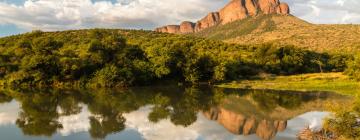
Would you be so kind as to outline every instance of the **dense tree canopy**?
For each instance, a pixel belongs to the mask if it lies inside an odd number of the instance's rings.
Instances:
[[[281,46],[270,44],[244,46],[232,44],[227,44],[222,42],[189,36],[157,33],[148,31],[92,29],[86,30],[55,32],[44,32],[38,31],[0,39],[0,85],[15,86],[35,86],[74,87],[118,87],[149,84],[156,81],[171,80],[190,83],[227,81],[249,77],[260,73],[285,74],[293,74],[314,72],[341,71],[345,68],[345,62],[348,58],[342,55],[322,54],[304,50],[291,46]]]
[[[355,56],[354,60],[349,60],[348,63],[347,67],[348,66],[345,72],[347,74],[353,78],[357,80],[360,80],[360,54],[356,55],[358,56]]]

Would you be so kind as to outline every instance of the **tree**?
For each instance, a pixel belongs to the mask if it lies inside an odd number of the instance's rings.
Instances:
[[[349,60],[347,64],[347,67],[345,71],[346,74],[357,80],[360,80],[360,54],[357,54],[353,60]]]

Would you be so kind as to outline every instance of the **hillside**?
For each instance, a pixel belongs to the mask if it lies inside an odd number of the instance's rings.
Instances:
[[[296,17],[292,16],[277,15],[273,14],[274,15],[258,15],[258,16],[237,21],[223,25],[214,26],[193,34],[197,36],[213,39],[222,40],[229,43],[246,44],[260,44],[264,43],[287,44],[295,45],[295,46],[320,52],[355,52],[360,50],[360,25],[321,25],[311,24]]]
[[[261,14],[270,15],[268,14],[286,15],[290,15],[290,9],[287,3],[281,2],[278,0],[232,0],[222,8],[215,12],[211,12],[201,19],[194,23],[190,21],[184,21],[179,25],[168,25],[157,28],[153,31],[167,33],[184,34],[195,33],[214,26],[227,24],[235,21],[245,19],[251,17],[255,17]]]

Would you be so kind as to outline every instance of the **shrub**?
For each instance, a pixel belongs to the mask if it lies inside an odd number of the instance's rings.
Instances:
[[[360,54],[358,54],[358,56],[357,54],[353,60],[349,60],[347,64],[347,67],[345,73],[354,79],[359,80],[360,80]]]

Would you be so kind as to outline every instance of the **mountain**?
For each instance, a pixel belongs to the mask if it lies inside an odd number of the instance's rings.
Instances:
[[[267,15],[263,14],[255,17],[239,20],[223,25],[210,27],[194,34],[194,35],[211,39],[222,40],[228,43],[233,43],[245,45],[269,43],[285,45],[292,45],[303,48],[319,52],[344,53],[352,53],[360,51],[360,25],[326,24],[312,24],[291,15],[285,15],[287,16],[272,14]]]
[[[360,25],[344,24],[312,24],[298,18],[290,14],[290,8],[286,3],[282,3],[278,0],[233,0],[218,12],[212,12],[210,13],[202,19],[194,23],[187,21],[182,22],[180,25],[167,25],[154,30],[158,32],[181,34],[189,34],[205,38],[219,40],[229,43],[233,43],[243,45],[251,45],[268,43],[282,45],[294,45],[294,46],[319,52],[342,53],[349,53],[351,54],[360,51]]]
[[[290,12],[288,4],[282,3],[278,0],[233,0],[223,8],[217,12],[212,12],[196,23],[193,23],[189,21],[185,21],[178,25],[169,25],[161,27],[154,29],[158,32],[173,33],[184,34],[196,32],[218,25],[223,25],[234,21],[256,16],[260,14],[273,14],[288,15]]]

